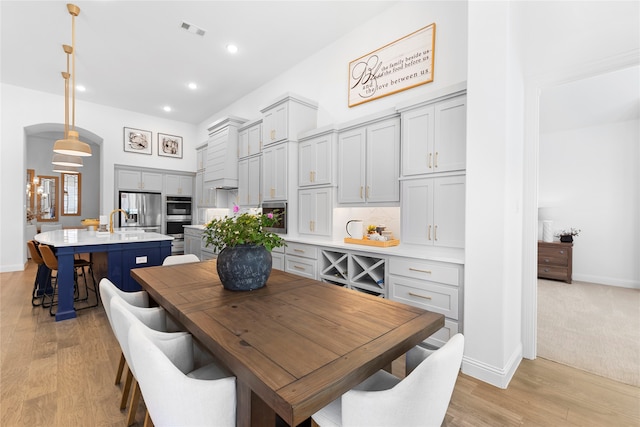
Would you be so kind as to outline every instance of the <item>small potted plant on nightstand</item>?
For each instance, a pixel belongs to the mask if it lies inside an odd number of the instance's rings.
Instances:
[[[579,235],[580,229],[572,228],[568,228],[570,229],[564,229],[557,232],[556,231],[555,237],[559,237],[561,242],[569,243],[573,242],[573,237]]]

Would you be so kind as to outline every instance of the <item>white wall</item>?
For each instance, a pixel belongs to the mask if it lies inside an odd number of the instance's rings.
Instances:
[[[554,230],[573,227],[583,230],[574,240],[573,273],[574,280],[633,288],[640,288],[640,189],[640,121],[635,120],[541,135],[540,154],[539,204],[544,207],[545,218],[554,221]]]
[[[114,164],[119,164],[182,171],[195,172],[196,164],[195,148],[197,144],[195,126],[187,123],[172,121],[94,104],[78,101],[76,108],[76,126],[90,131],[103,139],[100,156],[102,160],[101,171],[101,203],[103,212],[107,213],[114,207]],[[26,259],[23,254],[24,239],[23,232],[26,218],[26,204],[23,178],[26,172],[26,137],[24,131],[26,127],[42,123],[59,123],[64,111],[64,97],[26,89],[10,85],[2,84],[0,88],[1,101],[0,162],[0,199],[2,203],[0,209],[0,271],[23,270]],[[153,155],[144,155],[123,152],[123,130],[125,126],[152,131],[154,140]],[[157,132],[183,136],[183,160],[157,156]]]
[[[443,2],[401,2],[373,19],[354,28],[351,33],[320,51],[312,54],[309,58],[260,88],[203,121],[199,128],[199,138],[203,141],[207,139],[206,127],[221,117],[232,115],[253,119],[260,117],[260,110],[285,93],[291,92],[319,102],[318,127],[340,123],[395,107],[404,101],[428,94],[437,90],[466,80],[466,41],[467,37],[466,20],[467,7],[465,2]],[[436,21],[436,37],[434,82],[351,108],[348,107],[348,66],[349,62],[432,23]]]
[[[80,226],[81,219],[88,218],[98,218],[100,211],[100,195],[101,191],[100,180],[100,147],[92,144],[92,156],[83,158],[83,166],[80,170],[81,190],[81,208],[80,215],[76,216],[68,216],[62,215],[62,200],[59,201],[59,215],[56,222],[60,223],[64,226]],[[52,137],[45,138],[40,136],[28,136],[26,144],[26,168],[34,170],[36,175],[59,176],[59,193],[63,185],[61,174],[52,171],[52,164],[53,148],[55,141]],[[31,223],[35,224],[37,223],[34,219]],[[61,132],[59,138],[63,136]]]

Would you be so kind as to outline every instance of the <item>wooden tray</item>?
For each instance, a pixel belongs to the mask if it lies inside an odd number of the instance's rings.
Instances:
[[[400,241],[398,239],[394,239],[386,241],[381,241],[365,239],[357,239],[345,237],[343,242],[347,243],[363,245],[381,247],[390,247],[399,245]]]

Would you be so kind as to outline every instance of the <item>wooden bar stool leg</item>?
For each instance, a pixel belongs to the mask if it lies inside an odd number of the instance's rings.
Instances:
[[[115,385],[119,385],[121,382],[122,373],[123,373],[125,365],[125,360],[124,355],[121,351],[121,354],[116,377],[115,381]]]
[[[132,383],[133,377],[131,370],[127,367],[127,373],[125,383],[123,389],[122,399],[121,400],[120,407],[121,411],[122,409],[126,408],[126,405],[129,394],[129,391]]]
[[[138,383],[134,377],[133,382],[133,388],[129,407],[127,421],[126,426],[129,427],[135,423],[135,417],[137,412],[139,401],[141,395],[141,391]]]
[[[145,412],[145,416],[144,423],[143,427],[153,427],[153,423],[150,417],[148,410]]]

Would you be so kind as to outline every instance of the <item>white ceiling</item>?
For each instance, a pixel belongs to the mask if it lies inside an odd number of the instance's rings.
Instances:
[[[631,120],[640,118],[640,66],[635,66],[556,86],[542,91],[540,102],[540,133],[549,133]]]
[[[85,93],[76,92],[76,99],[191,123],[200,122],[351,31],[355,27],[381,13],[396,1],[149,1],[104,1],[76,1],[82,12],[76,19],[76,81],[88,88]],[[0,77],[2,82],[63,96],[64,84],[60,72],[66,69],[66,60],[61,44],[71,44],[71,18],[63,1],[2,1],[0,5],[1,64]],[[640,117],[639,67],[627,69],[545,90],[542,95],[540,117],[541,133],[551,132]],[[201,37],[181,29],[182,21],[204,28],[206,35]],[[224,50],[228,43],[238,44],[240,51],[232,56]],[[196,82],[199,87],[195,92],[187,88],[188,82]],[[174,110],[167,114],[162,108],[169,104]]]
[[[77,99],[137,112],[193,123],[198,123],[348,33],[358,25],[381,13],[395,2],[391,1],[77,1],[82,13],[76,18],[76,82],[88,88],[84,93],[76,92]],[[2,1],[0,3],[1,27],[1,82],[60,95],[64,95],[64,82],[60,72],[66,69],[66,58],[61,44],[71,44],[71,17],[64,1]],[[188,32],[180,27],[183,20],[207,31],[203,38]],[[224,49],[228,43],[238,44],[239,52],[233,56]],[[188,82],[196,82],[199,87],[195,92],[187,88]],[[169,104],[174,111],[166,114],[161,108]]]

